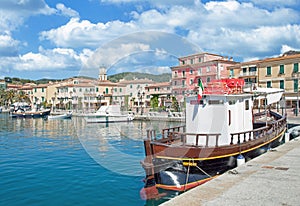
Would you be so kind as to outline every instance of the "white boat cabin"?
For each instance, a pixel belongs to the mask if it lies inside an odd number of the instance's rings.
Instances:
[[[253,120],[252,108],[253,106],[252,95],[248,94],[244,94],[240,95],[204,95],[200,101],[197,100],[197,97],[188,97],[186,104],[186,132],[196,134],[220,134],[218,141],[219,146],[224,145],[229,145],[231,140],[230,133],[236,133],[244,131],[249,131],[253,129],[252,118]],[[196,143],[195,135],[187,135],[187,144],[195,145]],[[216,146],[216,138],[209,137],[208,146]],[[198,140],[198,145],[206,145],[206,139],[204,135]]]

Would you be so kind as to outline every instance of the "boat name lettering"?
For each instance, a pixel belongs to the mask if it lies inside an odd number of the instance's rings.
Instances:
[[[183,162],[183,166],[197,166],[197,163],[195,162]]]

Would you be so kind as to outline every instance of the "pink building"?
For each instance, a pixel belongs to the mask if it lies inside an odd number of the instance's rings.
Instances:
[[[195,94],[198,90],[198,86],[200,79],[205,87],[206,83],[216,79],[224,79],[228,77],[227,67],[237,64],[237,62],[234,62],[232,58],[225,57],[220,55],[207,53],[201,53],[187,56],[179,58],[179,66],[171,67],[172,73],[172,94],[176,96],[178,102],[184,102],[184,96],[187,96],[191,94]]]

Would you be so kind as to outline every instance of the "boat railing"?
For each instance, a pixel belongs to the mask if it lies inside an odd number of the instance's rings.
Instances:
[[[148,130],[148,140],[153,141],[157,144],[172,144],[176,142],[180,142],[182,146],[189,145],[187,138],[196,138],[192,142],[194,143],[190,146],[202,147],[206,147],[214,145],[215,147],[219,147],[219,141],[221,134],[219,133],[207,133],[203,134],[195,133],[186,133],[184,125],[179,127],[175,127],[166,129],[163,129],[161,138],[157,138],[154,130]],[[283,130],[286,125],[286,116],[284,116],[277,120],[268,123],[266,126],[251,130],[247,131],[239,132],[235,133],[231,133],[230,145],[237,144],[241,144],[248,141],[257,140],[263,137],[266,137],[268,142],[272,137],[279,135]],[[205,140],[201,139],[205,137]],[[201,143],[200,145],[199,140]]]
[[[267,137],[268,140],[275,135],[276,136],[282,131],[285,126],[286,128],[286,116],[284,116],[276,121],[268,122],[266,126],[255,129],[248,131],[241,132],[235,133],[231,133],[231,138],[230,145],[235,144],[241,144],[241,143],[253,140],[258,139],[262,137]]]

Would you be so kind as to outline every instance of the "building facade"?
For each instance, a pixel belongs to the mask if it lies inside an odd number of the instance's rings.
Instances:
[[[227,67],[231,66],[236,64],[238,62],[234,62],[232,58],[230,58],[219,55],[207,53],[201,53],[179,58],[179,66],[171,67],[172,75],[172,95],[176,96],[177,100],[183,104],[184,98],[187,95],[197,92],[200,81],[206,86],[206,83],[217,79],[221,79],[228,78]]]

